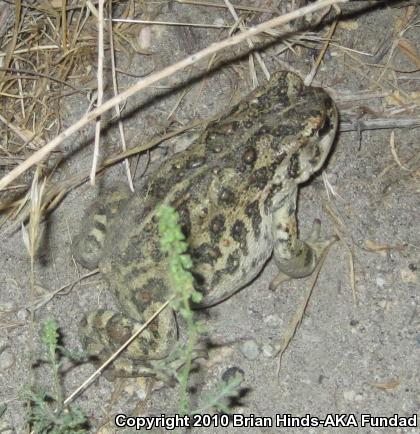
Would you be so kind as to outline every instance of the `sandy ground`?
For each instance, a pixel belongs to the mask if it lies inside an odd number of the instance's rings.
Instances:
[[[325,417],[329,414],[355,415],[358,425],[348,432],[372,433],[383,432],[379,427],[360,427],[361,413],[376,416],[412,416],[420,409],[419,382],[420,339],[418,307],[419,291],[420,206],[418,177],[419,129],[396,129],[395,142],[399,158],[411,171],[398,166],[390,150],[390,130],[364,131],[359,142],[357,132],[340,133],[325,172],[337,196],[328,197],[320,174],[300,190],[299,221],[301,234],[307,234],[314,218],[321,218],[323,234],[331,235],[337,230],[342,240],[332,247],[320,274],[301,324],[282,359],[281,368],[277,376],[278,359],[273,356],[310,286],[310,279],[287,282],[276,291],[269,291],[268,284],[276,273],[275,264],[270,261],[256,281],[227,301],[201,314],[208,327],[208,337],[214,346],[191,379],[196,388],[191,395],[192,408],[198,407],[206,394],[217,388],[225,371],[233,366],[244,371],[242,395],[233,412],[239,414],[271,417],[274,423],[273,428],[195,428],[188,432],[273,433],[289,431],[275,427],[276,415]],[[0,402],[8,404],[3,420],[18,432],[23,432],[25,413],[22,391],[29,378],[27,369],[28,349],[33,344],[42,353],[38,337],[30,343],[27,309],[31,266],[19,231],[10,236],[2,235],[0,247],[0,312],[4,331],[0,336]],[[125,124],[128,142],[135,145],[158,132],[186,89],[186,94],[176,109],[175,120],[182,122],[216,113],[240,93],[246,94],[245,79],[249,81],[247,58],[217,70],[215,74],[172,92],[152,89],[128,102]],[[118,413],[145,415],[174,414],[177,410],[178,389],[156,384],[145,398],[145,381],[135,379],[112,383],[101,377],[82,394],[76,402],[90,418],[92,432],[114,432],[113,416]],[[45,223],[43,242],[35,269],[36,281],[42,291],[52,291],[78,278],[70,251],[70,240],[78,231],[84,210],[96,193],[85,185],[70,193]],[[58,295],[37,311],[37,326],[50,316],[58,320],[66,347],[81,350],[77,326],[85,313],[98,307],[113,306],[113,300],[97,276]],[[139,74],[147,73],[199,49],[220,37],[219,31],[200,29],[176,29],[172,27],[151,27],[151,49],[156,55],[120,59],[120,68]],[[383,9],[357,15],[335,34],[339,44],[374,54],[386,35],[390,35],[396,19],[403,17],[404,9]],[[365,89],[374,90],[368,76],[364,80],[354,69],[355,63],[339,49],[332,46],[316,79],[340,98]],[[63,177],[90,166],[92,129],[85,129],[64,145],[70,156],[56,176]],[[173,5],[171,9],[164,7],[158,18],[194,22],[232,22],[231,18],[219,9]],[[65,362],[64,387],[68,395],[94,370],[89,363],[75,367]],[[90,102],[68,99],[63,111],[67,125],[82,115]],[[375,100],[342,102],[342,121],[364,107],[380,110]],[[299,58],[290,54],[287,62],[305,76],[313,62],[308,51],[302,50]],[[275,45],[262,53],[270,70],[278,69]],[[115,147],[117,133],[114,127],[105,132],[104,153]],[[35,370],[40,382],[49,386],[51,376],[44,365]],[[106,184],[122,176],[122,168],[114,168],[107,172]],[[354,257],[355,299],[351,290],[350,248]],[[330,428],[294,428],[293,432],[324,433]],[[419,43],[419,29],[414,29],[405,35],[414,45]],[[393,428],[389,432],[419,433],[419,425],[415,428]],[[144,156],[139,159],[138,176],[142,174],[148,160]],[[150,155],[154,161],[165,153],[161,148]],[[134,83],[135,78],[126,78],[121,87]],[[156,91],[164,96],[150,102]],[[407,67],[403,57],[396,64]],[[172,143],[164,145],[166,150],[174,148]],[[183,80],[188,83],[188,74],[182,73]],[[199,71],[194,68],[189,74],[195,76]],[[180,75],[165,84],[177,82]],[[135,109],[143,103],[143,111]]]

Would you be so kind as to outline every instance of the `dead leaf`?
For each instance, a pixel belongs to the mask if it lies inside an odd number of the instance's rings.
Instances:
[[[400,272],[401,278],[404,283],[417,283],[417,276],[416,272],[413,271],[408,268],[403,268],[405,269],[401,269]]]
[[[346,21],[340,21],[338,25],[338,27],[344,30],[353,31],[358,29],[359,27],[358,22],[355,20],[350,20]]]
[[[408,58],[419,68],[420,68],[420,57],[415,48],[405,39],[400,39],[397,44],[397,46],[404,55]]]
[[[381,244],[373,240],[365,240],[365,247],[370,251],[384,254],[385,256],[391,247],[389,245]]]
[[[382,383],[373,383],[372,386],[377,388],[381,390],[391,390],[396,388],[401,384],[401,380],[397,378],[398,379],[392,379],[386,382]]]

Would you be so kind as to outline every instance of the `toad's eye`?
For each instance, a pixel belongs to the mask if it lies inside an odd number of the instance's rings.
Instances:
[[[322,138],[330,132],[333,126],[330,121],[330,117],[326,117],[324,123],[318,130],[318,136]]]

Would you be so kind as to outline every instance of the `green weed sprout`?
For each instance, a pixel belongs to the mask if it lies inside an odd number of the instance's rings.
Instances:
[[[60,358],[63,353],[73,358],[68,351],[64,350],[59,344],[59,333],[58,326],[55,320],[49,319],[44,323],[41,336],[41,340],[45,344],[46,350],[46,358],[45,362],[51,366],[53,377],[53,393],[48,392],[38,387],[34,390],[30,390],[26,392],[31,404],[29,416],[29,422],[31,425],[32,431],[38,434],[83,434],[88,432],[86,429],[87,420],[80,410],[69,406],[65,408],[63,404],[63,394],[61,382],[60,366],[61,368]]]
[[[191,271],[193,264],[191,259],[187,252],[188,246],[179,224],[179,215],[174,208],[163,204],[157,212],[161,245],[161,249],[167,256],[169,267],[169,279],[173,300],[170,305],[186,320],[188,338],[187,345],[181,349],[179,357],[183,361],[183,365],[179,372],[174,373],[180,385],[181,389],[179,408],[181,414],[197,414],[200,410],[191,412],[189,408],[188,383],[194,352],[199,336],[204,330],[202,324],[194,321],[193,312],[190,302],[197,303],[202,302],[202,294],[195,290],[193,276]],[[204,407],[207,411],[211,407],[223,412],[228,412],[227,400],[238,395],[237,389],[242,380],[239,376],[235,376],[221,387],[214,395],[206,398]]]
[[[182,414],[189,414],[188,382],[194,351],[201,329],[199,325],[193,320],[193,312],[190,305],[191,301],[198,304],[202,299],[202,294],[195,290],[193,282],[193,277],[190,271],[193,265],[190,257],[187,253],[188,245],[182,232],[179,223],[179,214],[171,207],[164,205],[156,212],[159,219],[159,227],[161,246],[162,251],[167,255],[169,270],[169,277],[171,288],[175,297],[170,306],[177,311],[185,320],[187,324],[187,329],[188,341],[186,346],[181,352],[181,357],[184,361],[183,367],[176,375],[181,387],[180,410]]]

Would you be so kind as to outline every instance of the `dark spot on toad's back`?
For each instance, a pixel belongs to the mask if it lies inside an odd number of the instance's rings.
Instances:
[[[293,179],[298,177],[300,168],[299,161],[299,157],[298,153],[294,153],[291,157],[289,162],[288,169],[287,168],[289,178]]]
[[[227,273],[232,274],[237,270],[240,264],[240,260],[238,259],[242,256],[241,255],[239,248],[229,255],[226,264],[226,269]]]
[[[236,199],[235,195],[231,189],[227,187],[222,187],[220,191],[218,196],[218,200],[219,204],[223,205],[234,206],[236,203]]]
[[[263,189],[266,186],[273,175],[273,169],[270,167],[261,167],[252,174],[249,181],[251,185],[259,189]]]
[[[195,263],[207,263],[213,265],[216,260],[221,256],[221,252],[219,247],[215,247],[208,243],[204,243],[197,247],[192,249],[192,258]]]
[[[210,232],[212,239],[212,241],[216,242],[219,240],[225,229],[225,217],[221,214],[217,214],[211,221],[209,226]]]
[[[237,219],[232,227],[231,232],[232,237],[235,241],[239,242],[243,241],[246,237],[247,231],[244,222],[238,219]]]
[[[254,124],[254,122],[250,119],[248,119],[244,121],[243,125],[246,129],[250,129]]]
[[[136,301],[137,301],[143,306],[148,305],[152,300],[151,294],[146,291],[142,290],[139,290],[136,294]]]
[[[234,274],[237,269],[238,271],[240,264],[240,251],[241,250],[237,249],[228,256],[226,263],[226,267],[222,269],[215,272],[211,281],[210,288],[217,286],[223,278],[225,276]]]
[[[262,218],[261,219],[261,214],[259,208],[259,204],[257,200],[256,200],[248,204],[245,208],[245,214],[251,219],[252,225],[253,230],[255,238],[258,238],[260,234],[260,229]]]
[[[189,209],[188,205],[184,202],[177,210],[179,214],[179,224],[181,228],[181,230],[185,237],[188,238],[191,232],[191,221]]]
[[[243,157],[243,161],[248,165],[250,165],[254,163],[257,157],[257,152],[255,148],[253,147],[248,147],[244,150]]]
[[[155,296],[152,298],[156,299],[157,295],[158,294],[162,294],[167,288],[165,280],[162,278],[151,277],[153,278],[148,278],[148,279],[142,287],[135,290],[134,293],[136,297],[136,300],[141,301],[137,296],[138,291],[142,291],[144,293],[152,294]],[[144,310],[147,306],[147,304],[146,306],[141,306]]]

